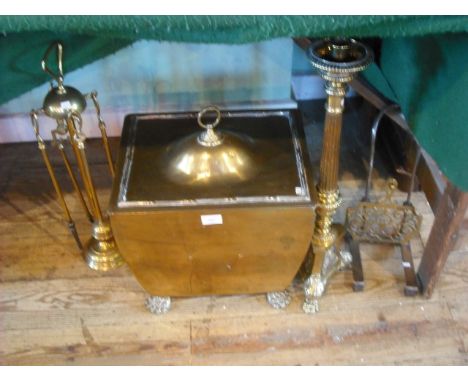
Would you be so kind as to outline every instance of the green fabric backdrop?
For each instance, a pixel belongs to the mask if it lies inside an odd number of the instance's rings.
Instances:
[[[468,129],[466,125],[468,118],[468,17],[464,16],[0,16],[0,87],[0,105],[49,79],[38,68],[38,61],[49,43],[58,39],[64,42],[66,49],[65,71],[70,71],[114,52],[138,39],[152,39],[183,42],[218,43],[247,43],[279,37],[297,37],[301,36],[320,37],[330,36],[379,37],[383,39],[381,53],[377,58],[378,66],[374,65],[366,73],[367,78],[380,90],[389,97],[398,101],[423,147],[432,155],[448,178],[462,189],[468,192],[468,172],[465,167],[468,162]]]

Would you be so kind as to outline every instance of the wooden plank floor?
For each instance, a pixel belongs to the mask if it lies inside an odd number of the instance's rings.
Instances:
[[[466,231],[452,254],[432,299],[428,300],[421,297],[408,298],[403,295],[403,272],[398,251],[390,246],[363,246],[363,263],[367,287],[362,293],[352,293],[351,271],[340,272],[332,281],[316,315],[306,315],[301,312],[302,294],[296,286],[292,304],[283,312],[268,307],[264,295],[173,299],[173,309],[165,316],[153,316],[144,307],[145,293],[127,267],[101,275],[87,268],[65,226],[48,177],[34,144],[0,145],[0,365],[45,364],[154,364],[163,365],[212,364],[335,365],[468,364],[468,242]],[[424,218],[421,236],[412,242],[417,266],[434,217],[422,193],[415,193],[414,203]],[[101,200],[106,201],[111,185],[103,158],[97,154],[99,147],[96,142],[91,142],[91,161]],[[338,217],[343,218],[344,208],[359,199],[362,195],[356,190],[364,184],[355,174],[349,174],[344,165],[341,186],[344,202]],[[83,239],[89,234],[89,227],[67,181],[58,157],[53,155],[60,177],[66,185],[67,200],[77,221],[80,234]],[[382,184],[384,180],[377,178],[376,185]]]

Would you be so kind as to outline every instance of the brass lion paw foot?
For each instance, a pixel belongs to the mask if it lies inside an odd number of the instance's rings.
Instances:
[[[171,298],[169,297],[154,296],[150,296],[145,300],[145,305],[150,312],[157,315],[161,315],[166,313],[170,310],[171,304]]]
[[[269,305],[276,309],[284,309],[289,305],[291,301],[291,297],[290,293],[286,290],[278,292],[271,292],[267,293],[266,298]]]

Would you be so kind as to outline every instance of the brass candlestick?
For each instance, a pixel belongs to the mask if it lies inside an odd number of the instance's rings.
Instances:
[[[318,71],[321,77],[326,81],[325,88],[327,95],[325,123],[317,191],[318,197],[315,226],[312,241],[314,259],[310,276],[306,280],[304,286],[305,300],[302,309],[307,313],[314,313],[318,311],[318,299],[324,292],[329,278],[338,270],[350,264],[351,258],[350,253],[338,251],[339,240],[344,234],[344,228],[332,225],[335,212],[341,202],[338,187],[339,156],[344,100],[348,85],[358,72],[362,71],[369,65],[373,58],[372,52],[363,44],[351,39],[335,39],[333,40],[321,40],[312,44],[308,51],[308,57],[311,63]]]
[[[75,88],[64,85],[62,62],[63,46],[59,43],[53,43],[47,50],[41,62],[42,69],[56,81],[56,86],[51,85],[51,89],[45,97],[42,109],[31,111],[31,118],[38,144],[59,200],[70,230],[80,250],[84,251],[84,256],[89,267],[99,271],[105,271],[116,268],[123,264],[123,260],[116,246],[107,216],[103,214],[99,202],[87,160],[85,146],[86,138],[82,131],[82,122],[81,113],[86,109],[87,99],[91,99],[96,109],[103,145],[111,175],[114,178],[114,167],[108,142],[105,123],[102,118],[96,92],[84,95]],[[47,146],[40,134],[38,118],[39,114],[44,114],[56,121],[57,127],[51,132],[53,143],[59,151],[78,197],[88,218],[92,223],[92,237],[83,249],[72,218],[47,153]],[[87,203],[83,196],[80,186],[71,166],[64,147],[66,141],[70,143],[77,162],[80,175],[87,198]],[[47,64],[48,58],[54,49],[56,50],[58,73],[54,73]]]

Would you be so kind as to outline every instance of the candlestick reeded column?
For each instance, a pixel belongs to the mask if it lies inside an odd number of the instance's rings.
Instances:
[[[340,251],[338,247],[339,237],[345,230],[341,227],[333,225],[333,218],[341,201],[338,188],[339,160],[341,134],[345,95],[350,81],[370,64],[373,58],[372,52],[363,44],[351,39],[328,39],[315,42],[309,47],[308,56],[311,63],[325,81],[325,91],[327,95],[324,131],[317,192],[318,198],[316,209],[316,217],[315,226],[312,238],[312,247],[314,255],[313,263],[310,275],[306,280],[304,286],[305,299],[303,308],[306,313],[314,313],[318,311],[318,299],[324,292],[329,278],[338,270],[350,264],[351,260],[349,253]]]

